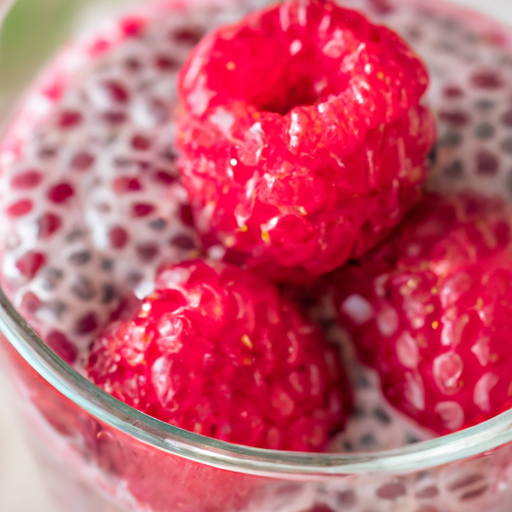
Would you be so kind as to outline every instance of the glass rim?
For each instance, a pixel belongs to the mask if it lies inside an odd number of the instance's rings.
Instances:
[[[225,470],[252,475],[274,478],[305,479],[309,480],[374,473],[397,474],[423,470],[484,454],[512,442],[512,409],[480,424],[456,433],[420,442],[397,449],[372,452],[320,454],[287,452],[254,448],[223,442],[184,430],[151,417],[125,404],[100,389],[64,361],[43,342],[16,310],[0,287],[0,331],[19,354],[37,373],[59,392],[80,408],[111,427],[141,442],[173,455],[199,463]],[[482,28],[482,16],[462,7],[439,0],[437,1],[449,13],[464,13],[472,24]],[[11,6],[16,0],[0,0],[0,24]],[[503,25],[483,16],[483,26],[496,29],[503,34]],[[409,0],[411,4],[424,5],[423,0]],[[508,45],[512,48],[512,37],[506,37]]]
[[[413,444],[402,448],[368,453],[338,454],[321,454],[288,452],[253,448],[220,441],[187,431],[155,419],[127,405],[101,390],[53,352],[27,324],[0,289],[0,331],[28,364],[54,388],[82,409],[101,421],[131,437],[173,455],[221,469],[259,476],[296,479],[305,478],[311,479],[374,473],[404,473],[422,470],[484,454],[512,441],[512,409],[483,423],[456,433]]]

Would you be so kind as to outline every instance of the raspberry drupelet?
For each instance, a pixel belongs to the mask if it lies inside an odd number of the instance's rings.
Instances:
[[[382,381],[383,391],[391,403],[426,427],[441,435],[477,424],[509,408],[512,404],[512,287],[512,212],[501,200],[464,193],[445,197],[430,194],[414,209],[392,237],[357,263],[349,265],[328,278],[341,323],[351,334],[362,361],[378,370]]]
[[[187,430],[222,440],[256,447],[300,451],[321,451],[332,435],[341,429],[350,412],[351,394],[338,354],[328,343],[318,327],[303,316],[297,306],[281,294],[275,285],[248,271],[224,264],[196,260],[161,269],[156,280],[154,292],[145,299],[131,318],[113,323],[98,337],[92,347],[88,365],[89,376],[98,386],[130,405],[156,418]]]
[[[420,104],[429,81],[427,71],[413,51],[392,30],[372,24],[361,15],[327,0],[293,0],[254,13],[237,25],[222,28],[206,37],[194,50],[179,74],[178,90],[183,111],[179,120],[178,144],[183,153],[180,170],[197,215],[199,229],[206,234],[215,233],[225,248],[244,255],[247,266],[271,268],[277,265],[319,275],[333,270],[351,258],[359,256],[385,237],[417,200],[426,175],[426,156],[435,141],[435,123],[429,110]],[[285,279],[294,272],[284,272]]]

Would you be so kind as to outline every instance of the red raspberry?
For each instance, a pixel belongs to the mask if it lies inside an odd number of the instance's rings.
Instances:
[[[276,286],[247,271],[221,264],[209,264],[199,260],[161,269],[157,277],[155,291],[143,301],[138,311],[131,319],[112,323],[93,345],[88,365],[89,376],[100,387],[130,405],[158,419],[200,434],[240,444],[276,449],[306,451],[322,449],[331,435],[341,428],[350,410],[351,395],[336,353],[330,348],[317,327],[305,319],[291,301],[280,296]]]
[[[183,181],[195,203],[200,229],[207,233],[213,230],[226,247],[249,254],[251,266],[279,264],[288,267],[298,267],[317,275],[333,270],[351,257],[359,256],[386,236],[418,198],[419,189],[426,177],[425,158],[435,139],[435,126],[431,112],[418,104],[428,85],[428,75],[422,63],[396,34],[386,28],[373,25],[358,13],[335,5],[333,1],[294,0],[252,14],[239,24],[222,28],[206,37],[192,53],[179,75],[179,94],[183,106],[178,144],[184,153],[181,163]]]
[[[335,280],[334,297],[341,323],[351,332],[362,360],[380,372],[384,392],[391,403],[426,427],[443,434],[479,423],[512,406],[512,346],[510,342],[512,331],[512,244],[511,213],[499,199],[489,199],[465,193],[446,197],[429,195],[411,213],[391,239],[364,257],[361,261],[338,271],[331,279]]]

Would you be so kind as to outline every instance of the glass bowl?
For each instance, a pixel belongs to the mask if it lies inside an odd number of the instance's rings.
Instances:
[[[62,510],[68,512],[339,512],[347,510],[355,512],[508,512],[512,501],[512,410],[477,426],[449,436],[417,443],[398,449],[368,453],[338,454],[310,454],[275,452],[232,445],[187,432],[146,416],[104,393],[64,362],[44,344],[15,310],[4,293],[0,291],[0,344],[3,350],[5,370],[14,390],[16,406],[27,438],[43,469],[45,478]],[[9,2],[0,3],[0,13],[6,14],[0,36],[0,108],[4,120],[45,61],[83,22],[134,3],[126,0],[17,0],[8,13]],[[439,22],[461,22],[500,51],[512,53],[512,47],[507,33],[494,23],[457,8],[440,4],[435,13]],[[441,188],[452,183],[447,165],[438,164],[442,170],[434,177]],[[428,18],[434,16],[424,1],[404,3]],[[378,15],[386,16],[387,2],[368,0]]]

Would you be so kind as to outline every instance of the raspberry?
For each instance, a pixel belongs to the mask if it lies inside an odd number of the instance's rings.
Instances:
[[[183,112],[179,120],[178,145],[184,153],[180,166],[184,184],[193,200],[200,227],[206,234],[213,230],[225,247],[248,254],[248,265],[297,267],[317,275],[333,270],[352,257],[359,256],[386,236],[415,202],[426,176],[425,158],[435,139],[435,125],[430,111],[418,104],[429,82],[425,67],[400,38],[388,29],[373,25],[357,12],[336,6],[332,1],[292,0],[278,6],[253,13],[238,25],[221,28],[204,39],[194,50],[180,73],[178,87]]]
[[[174,266],[163,267],[157,276],[154,292],[143,301],[135,315],[128,319],[112,323],[94,342],[88,364],[88,375],[98,386],[137,409],[161,420],[191,431],[230,442],[266,448],[307,451],[323,449],[331,435],[341,428],[350,410],[351,396],[338,356],[327,343],[318,327],[305,319],[290,299],[280,296],[277,287],[250,272],[231,266],[196,260]]]
[[[404,223],[389,240],[367,255],[362,260],[336,272],[333,277],[334,300],[341,323],[352,335],[362,360],[380,373],[384,393],[391,403],[426,427],[443,434],[479,423],[509,408],[512,404],[512,351],[510,343],[512,332],[512,242],[511,213],[501,200],[481,197],[469,193],[447,196],[428,195],[413,211]]]

